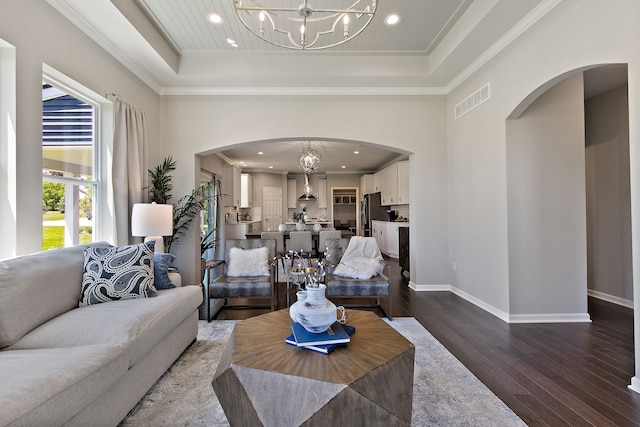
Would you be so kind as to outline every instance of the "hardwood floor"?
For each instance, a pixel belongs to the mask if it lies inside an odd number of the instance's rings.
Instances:
[[[593,323],[561,324],[508,324],[450,292],[415,292],[408,288],[408,279],[401,274],[396,260],[389,259],[388,272],[392,286],[393,317],[411,316],[415,318],[526,423],[532,426],[640,426],[640,395],[626,388],[634,373],[633,310],[589,297],[589,311]],[[217,314],[216,319],[241,319],[266,312],[266,310],[226,309]],[[284,290],[285,286],[282,282],[279,286],[279,308],[285,308]]]

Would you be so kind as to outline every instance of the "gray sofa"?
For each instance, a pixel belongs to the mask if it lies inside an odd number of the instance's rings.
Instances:
[[[184,286],[159,291],[156,297],[115,301],[79,307],[84,258],[83,253],[84,246],[76,246],[0,261],[0,426],[56,426],[60,425],[93,426],[113,426],[118,424],[157,380],[195,339],[197,334],[198,307],[202,304],[202,292],[199,286]],[[92,246],[109,246],[103,241]]]

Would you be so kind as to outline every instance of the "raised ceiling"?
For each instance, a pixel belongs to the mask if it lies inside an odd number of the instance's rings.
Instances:
[[[307,94],[322,93],[351,94],[445,94],[557,5],[559,0],[379,0],[377,12],[371,25],[351,41],[335,48],[321,51],[291,51],[273,46],[260,40],[243,27],[233,10],[232,0],[46,0],[50,4],[111,53],[144,81],[161,94]],[[394,27],[383,24],[384,16],[392,12],[399,14],[402,20]],[[224,22],[218,27],[208,21],[208,15],[214,12],[221,14]],[[227,37],[237,41],[238,48],[232,48],[226,41]],[[297,4],[299,0],[274,0],[282,3]]]
[[[161,95],[252,95],[445,95],[556,6],[561,0],[378,0],[378,9],[372,23],[359,35],[345,44],[324,51],[293,51],[276,47],[258,39],[241,24],[233,9],[233,0],[46,0],[55,8]],[[341,141],[315,141],[311,142],[323,155],[322,172],[359,173],[373,171],[407,154]],[[271,141],[231,147],[218,154],[247,170],[297,172],[296,155],[307,141]],[[401,22],[391,28],[382,21],[390,13],[400,14]],[[223,19],[223,25],[214,25],[208,19],[209,13],[218,13]],[[299,0],[274,0],[277,4],[298,5]],[[233,39],[239,47],[229,46],[227,38]],[[334,4],[350,3],[342,0],[327,0]]]

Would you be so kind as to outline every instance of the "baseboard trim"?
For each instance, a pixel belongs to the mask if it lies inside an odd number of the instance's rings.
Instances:
[[[489,304],[466,292],[448,284],[418,285],[411,281],[409,281],[409,288],[415,291],[435,292],[448,291],[466,300],[507,323],[590,323],[591,319],[589,313],[549,314],[525,314],[511,315]]]
[[[633,309],[634,305],[633,300],[630,300],[622,298],[590,289],[588,289],[587,294],[592,297],[625,307]]]
[[[631,384],[629,385],[628,386],[629,389],[635,392],[640,394],[640,377],[635,376],[631,378]]]
[[[438,291],[448,291],[468,301],[491,314],[508,323],[509,318],[508,314],[485,302],[449,284],[419,285],[416,284],[410,280],[409,287],[414,290],[419,291],[435,292]]]
[[[590,315],[587,313],[552,313],[550,314],[532,314],[510,315],[509,318],[509,323],[517,324],[518,323],[591,323]]]

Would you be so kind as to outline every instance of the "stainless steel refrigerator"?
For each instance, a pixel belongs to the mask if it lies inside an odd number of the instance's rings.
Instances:
[[[365,237],[370,237],[372,234],[372,220],[379,220],[383,221],[387,219],[386,207],[381,206],[381,194],[379,193],[365,195],[361,203],[361,227],[363,230]]]

